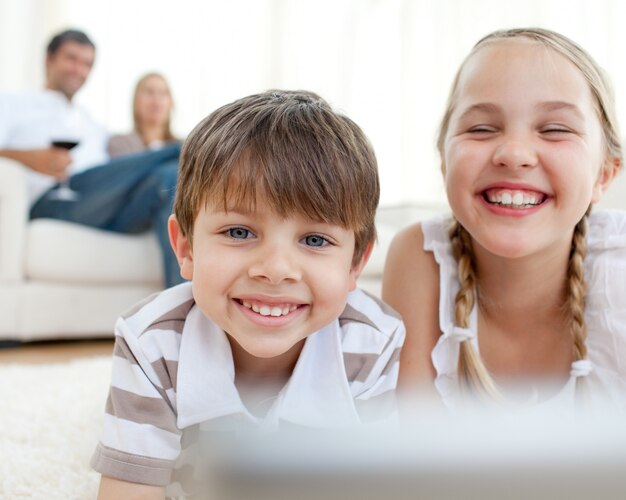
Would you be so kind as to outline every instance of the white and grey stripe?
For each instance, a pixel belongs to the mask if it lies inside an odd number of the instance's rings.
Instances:
[[[180,429],[177,423],[180,416],[177,411],[180,348],[186,319],[194,304],[189,283],[152,296],[126,313],[117,323],[112,382],[106,406],[103,438],[92,459],[92,466],[102,474],[120,479],[144,484],[163,485],[179,482],[193,455],[199,432],[197,424]],[[347,305],[338,319],[341,349],[345,374],[356,411],[364,423],[389,414],[393,409],[399,354],[404,338],[404,328],[397,315],[377,299],[359,291],[350,295]],[[238,427],[226,417],[212,419],[207,429],[232,429]],[[172,476],[174,468],[178,472]]]

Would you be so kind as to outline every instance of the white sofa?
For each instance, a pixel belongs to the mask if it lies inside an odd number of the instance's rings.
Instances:
[[[158,246],[153,235],[149,233],[136,236],[121,235],[54,220],[42,219],[29,222],[26,180],[23,167],[12,161],[0,158],[0,339],[27,340],[105,336],[111,335],[114,322],[119,313],[137,301],[160,288],[162,270]]]
[[[161,288],[162,274],[159,249],[154,234],[124,235],[93,229],[75,224],[48,219],[28,220],[28,208],[24,168],[12,161],[0,158],[0,340],[14,340],[25,341],[51,339],[111,336],[114,322],[118,315],[139,300]],[[380,283],[386,251],[393,236],[398,229],[414,221],[440,211],[441,207],[395,207],[380,209],[377,221],[379,241],[359,282],[360,286],[376,294],[380,294]]]

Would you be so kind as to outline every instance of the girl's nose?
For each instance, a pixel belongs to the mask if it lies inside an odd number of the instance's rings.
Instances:
[[[494,152],[492,160],[495,165],[512,168],[523,167],[532,167],[536,165],[538,160],[536,151],[531,141],[523,138],[506,138],[499,144]]]

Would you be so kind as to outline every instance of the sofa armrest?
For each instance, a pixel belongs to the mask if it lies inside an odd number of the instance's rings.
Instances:
[[[0,158],[0,283],[15,283],[24,280],[24,252],[28,212],[27,182],[24,168],[17,162],[4,158]]]

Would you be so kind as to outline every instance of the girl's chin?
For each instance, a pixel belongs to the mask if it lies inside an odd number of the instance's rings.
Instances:
[[[528,255],[535,250],[528,242],[524,242],[520,237],[515,237],[513,234],[499,238],[491,238],[487,240],[479,241],[474,240],[474,244],[481,248],[484,252],[498,257],[512,259],[520,258]]]

